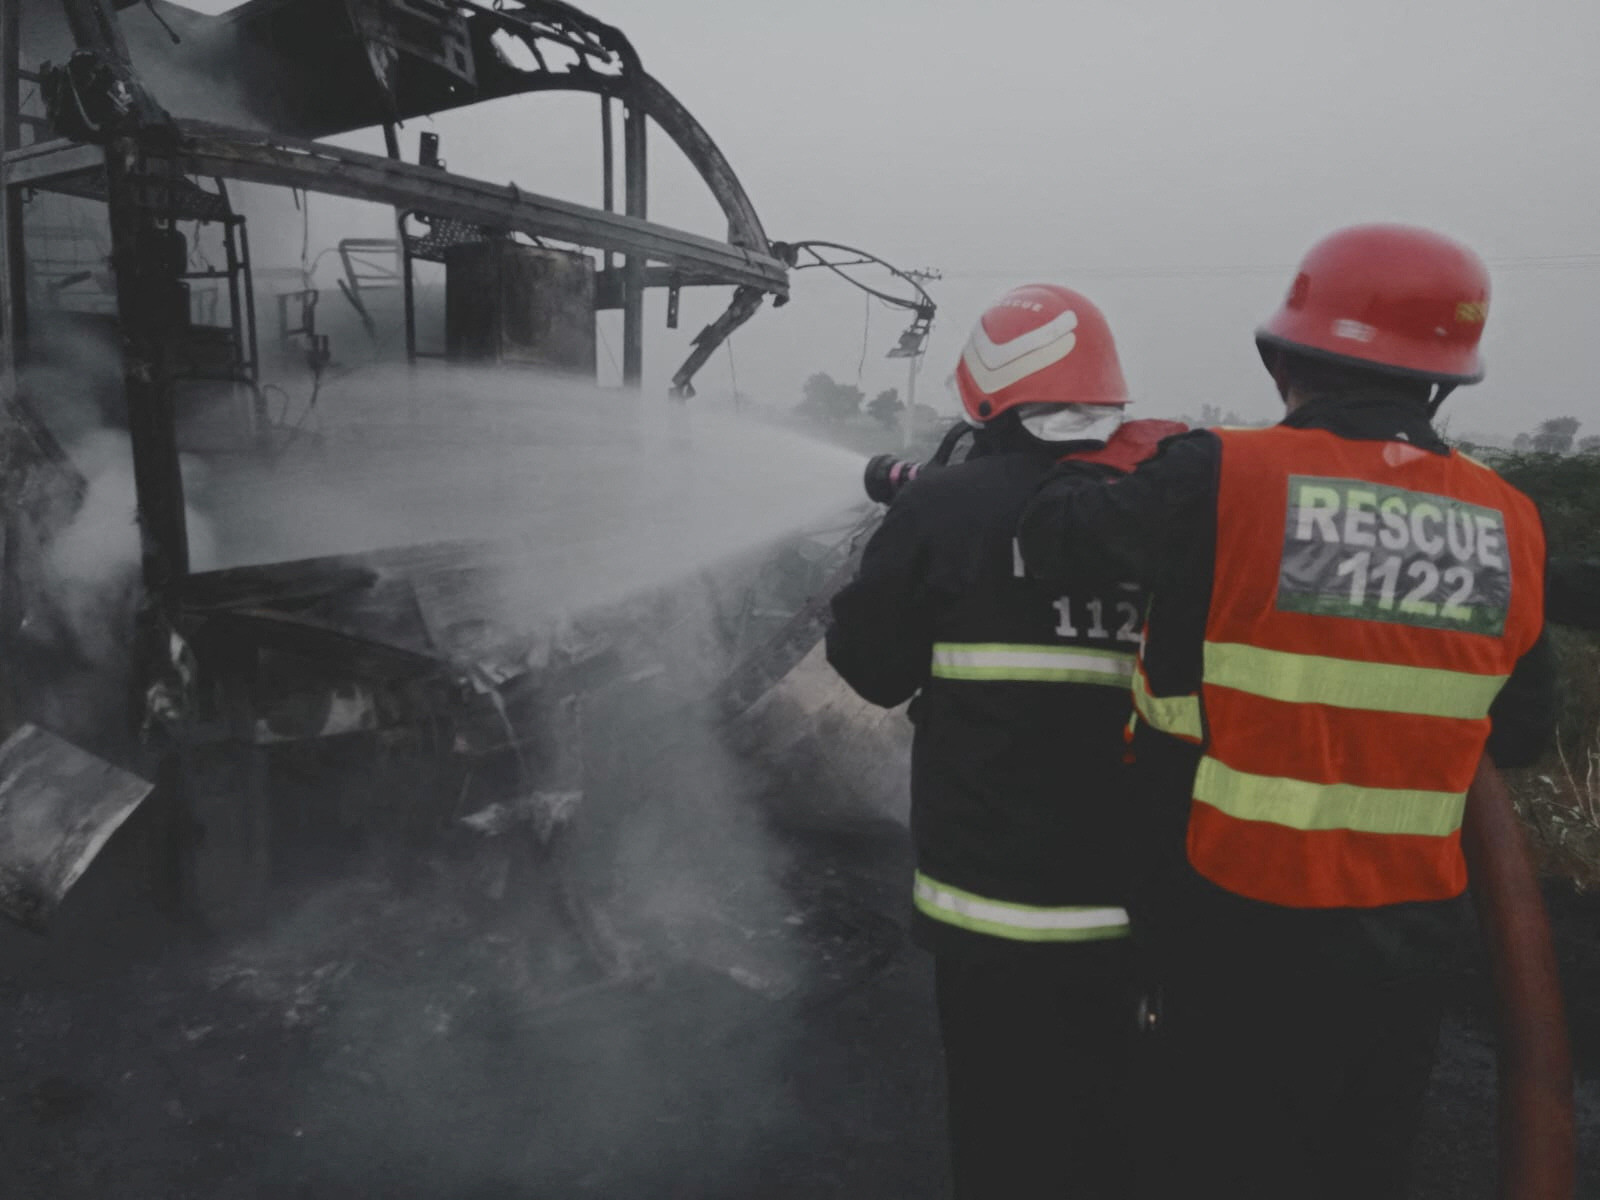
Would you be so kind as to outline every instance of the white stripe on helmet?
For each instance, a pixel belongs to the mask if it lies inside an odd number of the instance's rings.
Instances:
[[[1078,319],[1074,310],[1067,310],[1049,322],[1004,343],[995,343],[979,321],[963,353],[963,361],[977,386],[986,394],[992,394],[1065,358],[1075,348]]]

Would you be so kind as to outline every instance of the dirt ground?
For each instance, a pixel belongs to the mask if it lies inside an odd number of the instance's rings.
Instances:
[[[624,924],[612,932],[632,961],[607,976],[548,915],[548,897],[483,905],[445,869],[400,882],[367,864],[289,891],[266,927],[225,940],[203,937],[129,904],[113,848],[63,909],[50,939],[1,933],[0,1028],[7,1064],[0,1081],[0,1195],[43,1200],[242,1200],[246,1198],[809,1197],[935,1197],[944,1194],[941,1081],[928,961],[903,936],[906,840],[898,822],[864,819],[781,831],[786,853],[772,894],[725,890],[653,939]],[[1417,1200],[1489,1198],[1492,1190],[1493,1049],[1480,982],[1465,979],[1445,1029],[1419,1162]],[[1600,1195],[1600,898],[1553,890],[1580,1069],[1581,1195]]]

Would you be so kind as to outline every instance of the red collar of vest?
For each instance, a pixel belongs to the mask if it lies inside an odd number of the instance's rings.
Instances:
[[[1060,461],[1086,462],[1106,466],[1121,473],[1128,473],[1155,454],[1160,442],[1166,438],[1188,431],[1188,426],[1181,422],[1161,419],[1142,419],[1123,423],[1101,447],[1092,450],[1074,451],[1064,456]]]

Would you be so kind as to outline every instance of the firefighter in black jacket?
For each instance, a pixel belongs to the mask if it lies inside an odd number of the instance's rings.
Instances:
[[[1198,431],[1171,440],[1140,469],[1108,486],[1049,482],[1026,510],[1018,540],[1028,574],[1041,580],[1136,579],[1153,593],[1136,674],[1135,796],[1149,861],[1133,905],[1141,942],[1165,993],[1141,1161],[1153,1169],[1146,1195],[1398,1200],[1405,1194],[1408,1151],[1416,1131],[1449,973],[1458,965],[1467,878],[1460,831],[1481,757],[1505,767],[1532,763],[1554,725],[1553,665],[1543,635],[1544,538],[1534,505],[1491,471],[1446,446],[1429,418],[1450,387],[1482,377],[1477,347],[1487,309],[1488,275],[1472,251],[1424,229],[1365,225],[1331,235],[1309,253],[1283,305],[1256,340],[1289,410],[1271,429]]]
[[[955,374],[975,445],[965,462],[923,473],[900,491],[864,553],[858,577],[835,598],[826,652],[834,668],[865,699],[887,707],[913,699],[912,829],[916,852],[914,937],[935,955],[938,1009],[946,1056],[952,1164],[957,1197],[1095,1197],[1115,1194],[1123,1178],[1114,1111],[1133,1023],[1124,869],[1123,730],[1130,716],[1129,682],[1141,631],[1144,597],[1132,586],[1041,585],[1021,578],[1012,538],[1022,507],[1058,461],[1066,459],[1085,481],[1128,471],[1179,424],[1153,421],[1121,423],[1127,395],[1109,328],[1094,304],[1065,287],[1033,285],[1015,289],[982,315]]]

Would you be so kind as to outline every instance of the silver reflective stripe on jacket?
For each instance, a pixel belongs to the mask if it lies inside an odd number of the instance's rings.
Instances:
[[[994,900],[943,884],[918,871],[915,876],[914,899],[917,909],[933,920],[982,934],[1027,942],[1084,941],[1128,937],[1130,920],[1125,908],[1104,906],[1041,907]]]
[[[1131,684],[1135,652],[1062,646],[994,643],[959,643],[939,642],[933,646],[931,674],[936,678],[953,680],[1086,683],[1125,688]]]

